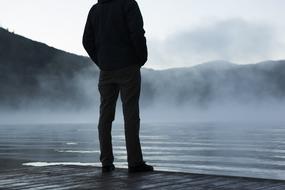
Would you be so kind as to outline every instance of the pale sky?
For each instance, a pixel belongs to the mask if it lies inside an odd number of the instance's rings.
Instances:
[[[253,63],[265,60],[274,59],[285,59],[285,39],[283,36],[285,33],[285,13],[284,9],[285,5],[285,0],[173,0],[137,0],[141,8],[145,23],[146,35],[148,40],[149,52],[149,61],[145,67],[160,69],[176,67],[191,66],[204,62],[214,60],[226,60],[242,64]],[[81,45],[81,41],[83,30],[88,12],[92,5],[98,1],[90,0],[0,0],[0,25],[11,30],[18,34],[23,35],[34,40],[43,42],[49,45],[63,50],[81,55],[87,55]]]

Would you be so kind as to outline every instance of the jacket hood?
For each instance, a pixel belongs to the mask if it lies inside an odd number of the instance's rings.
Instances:
[[[108,2],[113,0],[98,0],[98,3],[103,3]]]

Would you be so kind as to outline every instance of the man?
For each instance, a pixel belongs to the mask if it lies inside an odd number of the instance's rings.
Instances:
[[[148,54],[146,43],[145,32],[143,26],[143,19],[138,5],[135,0],[98,0],[98,3],[93,6],[90,11],[87,20],[83,37],[83,45],[90,57],[100,69],[100,74],[98,87],[101,98],[99,124],[98,124],[100,147],[100,160],[102,164],[102,172],[108,172],[112,171],[116,168],[113,163],[114,159],[112,147],[112,140],[111,133],[112,123],[115,117],[115,112],[116,104],[119,93],[122,101],[125,126],[125,133],[128,163],[128,168],[130,173],[135,172],[140,172],[153,171],[153,167],[145,163],[143,159],[139,136],[140,123],[139,110],[139,100],[141,85],[141,77],[140,68],[146,63]]]

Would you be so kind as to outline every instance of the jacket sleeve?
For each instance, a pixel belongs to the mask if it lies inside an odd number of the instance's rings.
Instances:
[[[148,58],[148,53],[145,35],[144,24],[142,15],[138,5],[136,1],[134,0],[127,0],[126,7],[126,16],[127,24],[131,39],[137,55],[139,59],[140,65],[143,66],[146,62]]]
[[[84,31],[83,38],[82,42],[85,49],[92,60],[94,62],[97,64],[98,62],[97,58],[97,54],[95,44],[95,35],[94,26],[92,24],[92,9],[91,9],[88,16]]]

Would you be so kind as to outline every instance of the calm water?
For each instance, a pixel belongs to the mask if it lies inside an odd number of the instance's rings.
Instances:
[[[191,172],[198,173],[231,175],[238,176],[246,176],[279,179],[285,179],[285,125],[281,124],[232,123],[199,123],[177,124],[142,124],[141,129],[141,136],[144,158],[148,163],[152,164],[159,170]],[[96,124],[60,124],[56,125],[0,125],[0,158],[14,158],[30,160],[32,162],[40,162],[41,165],[57,163],[68,164],[81,164],[100,165],[97,132]],[[117,167],[127,167],[123,125],[118,124],[113,126],[113,142],[115,159]]]

